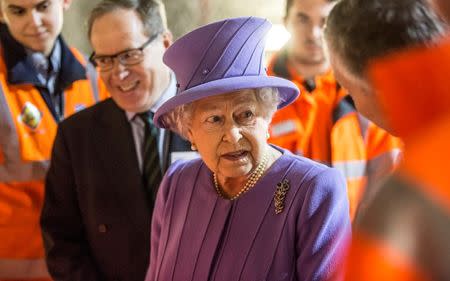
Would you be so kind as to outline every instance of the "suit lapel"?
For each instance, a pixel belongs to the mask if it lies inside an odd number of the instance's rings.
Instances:
[[[143,186],[142,180],[142,176],[140,172],[131,127],[125,113],[110,99],[101,112],[100,110],[96,117],[99,123],[98,129],[94,133],[94,144],[98,153],[98,160],[103,162],[104,172],[108,186],[110,192],[115,192],[118,206],[123,209],[123,213],[128,215],[129,219],[134,222],[138,228],[143,227],[142,220],[149,219],[149,206]]]

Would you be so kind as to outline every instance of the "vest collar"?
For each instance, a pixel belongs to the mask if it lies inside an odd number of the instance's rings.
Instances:
[[[330,69],[325,73],[320,75],[316,75],[312,80],[306,80],[298,73],[295,70],[288,62],[288,53],[287,46],[284,46],[273,58],[270,64],[272,70],[275,75],[295,82],[299,85],[305,87],[306,91],[310,93],[314,91],[315,88],[320,87],[324,84],[328,83],[333,84],[338,84],[334,77],[332,70]],[[336,86],[339,88],[341,86]]]
[[[5,24],[0,24],[0,42],[1,42],[3,58],[7,69],[7,79],[9,84],[30,84],[38,86],[42,84],[39,80],[35,69],[24,47],[13,38]],[[77,60],[60,35],[57,39],[59,41],[61,48],[61,60],[60,71],[58,77],[58,84],[60,89],[64,89],[76,81],[86,79],[86,70],[82,64]]]

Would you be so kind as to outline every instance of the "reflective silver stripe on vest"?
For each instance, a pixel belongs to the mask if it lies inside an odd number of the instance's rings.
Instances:
[[[333,163],[333,167],[338,169],[347,179],[357,179],[365,176],[369,176],[369,182],[376,182],[381,179],[387,176],[391,172],[398,162],[400,158],[401,153],[401,149],[394,149],[390,151],[382,154],[368,161],[364,160],[357,160],[345,161],[337,162]]]
[[[0,259],[0,279],[21,279],[44,278],[50,278],[45,261],[44,259]]]
[[[359,179],[368,175],[367,166],[367,160],[350,160],[348,161],[344,161],[336,162],[332,163],[332,166],[340,171],[346,179],[353,180]],[[369,123],[369,120],[357,112],[357,116],[359,123],[361,136],[365,144],[367,144],[367,139]]]
[[[49,161],[39,161],[26,163],[21,159],[19,140],[15,126],[4,93],[2,85],[0,85],[0,147],[2,150],[5,160],[4,164],[0,166],[0,182],[22,182],[45,179],[44,178],[49,165]]]
[[[332,166],[340,171],[346,179],[358,179],[362,177],[366,176],[367,171],[366,166],[367,164],[365,160],[350,160],[352,161],[348,161],[334,162]]]
[[[96,104],[99,100],[99,96],[98,81],[98,76],[96,68],[89,62],[89,59],[86,59],[87,64],[86,65],[86,73],[92,87],[93,95],[94,93],[94,97]]]

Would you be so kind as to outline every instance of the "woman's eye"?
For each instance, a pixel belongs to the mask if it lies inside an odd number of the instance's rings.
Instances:
[[[250,110],[246,110],[248,111],[245,111],[239,114],[239,119],[243,120],[247,120],[247,121],[251,119],[253,119],[254,115],[254,113]]]
[[[236,123],[237,122],[243,125],[252,125],[255,119],[255,113],[251,110],[245,110],[237,115],[236,119]]]
[[[247,112],[246,110],[243,114],[245,118],[250,118],[254,116],[253,112],[249,110]]]
[[[221,118],[218,116],[211,116],[205,120],[207,121],[205,122],[212,123],[216,123],[220,122]]]

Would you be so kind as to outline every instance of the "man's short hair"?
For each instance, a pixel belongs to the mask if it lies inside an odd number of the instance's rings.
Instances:
[[[158,0],[103,0],[97,4],[91,12],[88,21],[88,36],[91,37],[92,27],[95,20],[104,15],[119,9],[131,10],[135,11],[140,18],[144,26],[144,30],[147,36],[151,36],[154,34],[159,34],[167,31],[167,22],[164,4]]]
[[[286,0],[285,13],[285,17],[287,17],[290,9],[292,6],[294,1],[298,1],[296,0]],[[338,0],[336,0],[329,0],[326,2],[334,2]]]
[[[426,0],[341,0],[333,8],[328,17],[325,29],[325,38],[332,52],[336,53],[351,73],[360,77],[364,75],[365,68],[369,62],[375,58],[403,48],[419,44],[431,43],[444,34],[445,24],[433,11]]]

